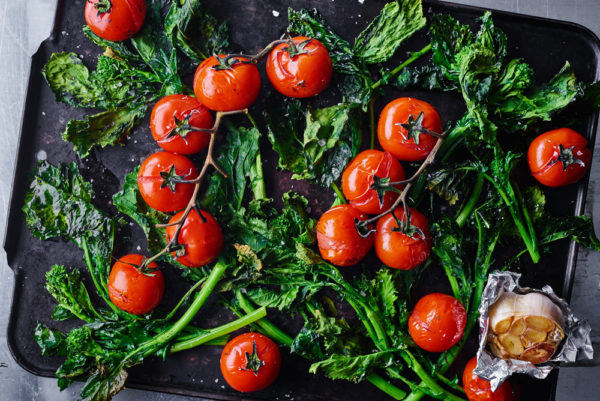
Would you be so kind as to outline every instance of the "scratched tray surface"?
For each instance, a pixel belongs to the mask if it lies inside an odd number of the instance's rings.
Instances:
[[[73,51],[80,55],[85,64],[93,68],[99,49],[82,36],[83,2],[59,1],[59,11],[53,40],[45,41],[33,58],[5,246],[9,263],[15,273],[15,285],[8,331],[8,343],[16,361],[27,370],[37,375],[52,376],[62,360],[42,356],[31,335],[37,321],[62,329],[69,329],[69,322],[58,323],[49,319],[55,303],[44,288],[44,273],[55,263],[82,268],[82,254],[74,245],[60,241],[40,241],[30,236],[20,211],[30,172],[39,158],[46,158],[52,163],[78,160],[70,145],[59,137],[69,119],[82,117],[91,111],[76,110],[57,102],[40,75],[40,69],[54,51]],[[318,0],[266,1],[207,0],[204,5],[213,15],[230,22],[232,49],[253,53],[282,33],[287,25],[287,7],[317,7],[343,38],[352,40],[380,10],[385,1],[342,1]],[[507,33],[509,40],[509,57],[522,57],[532,65],[540,82],[549,80],[569,59],[578,78],[587,82],[599,79],[598,61],[599,47],[596,37],[584,28],[565,23],[498,12],[494,21]],[[237,401],[241,396],[229,388],[222,379],[218,364],[221,348],[206,346],[169,356],[165,362],[153,358],[130,370],[129,386],[152,390]],[[370,385],[331,381],[321,376],[306,373],[310,364],[284,350],[282,371],[274,386],[243,398],[250,400],[294,399],[299,400],[345,400],[386,399],[383,394]],[[158,149],[150,135],[147,117],[130,137],[125,147],[113,147],[94,151],[88,158],[78,161],[85,178],[92,180],[98,206],[110,213],[117,212],[109,203],[113,193],[119,191],[125,174]],[[530,285],[548,284],[568,297],[576,254],[575,245],[564,242],[553,247],[538,266],[523,265],[524,281]],[[275,171],[277,157],[266,143],[262,143],[268,193],[276,199],[291,187],[310,198],[311,213],[316,217],[326,210],[334,197],[317,187],[291,180],[289,173]],[[377,101],[376,110],[380,111],[387,101],[399,96],[414,96],[430,102],[439,110],[444,122],[455,120],[465,112],[459,95],[416,91],[400,91],[388,89],[385,96]],[[549,210],[558,215],[581,214],[587,185],[587,176],[579,186],[547,191]],[[547,381],[537,381],[523,378],[522,400],[553,400],[556,377],[555,372]],[[141,230],[131,224],[119,229],[115,254],[120,255],[146,248]],[[484,10],[459,5],[426,3],[426,13],[439,12],[450,13],[462,21],[474,24]],[[201,312],[193,324],[211,328],[234,318],[232,314],[212,301]],[[165,269],[167,289],[161,308],[167,311],[188,287],[172,269]],[[390,64],[397,64],[406,57],[407,51],[420,49],[428,42],[423,30],[401,47]],[[415,295],[448,289],[440,286],[439,272],[428,270]],[[586,135],[593,145],[597,116],[580,121],[574,128]],[[473,336],[451,374],[458,374],[477,345]],[[275,315],[274,320],[289,329],[298,329],[300,322]],[[340,98],[331,93],[319,97],[319,103],[330,104]],[[520,180],[533,183],[525,167],[521,165]],[[259,101],[251,110],[258,117],[262,110]],[[268,89],[268,82],[263,72],[263,95]]]

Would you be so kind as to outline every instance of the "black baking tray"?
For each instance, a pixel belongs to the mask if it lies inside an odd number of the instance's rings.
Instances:
[[[49,318],[55,302],[44,289],[44,274],[53,263],[82,267],[82,254],[74,245],[64,242],[40,241],[32,237],[26,227],[21,209],[28,184],[28,174],[34,167],[38,158],[46,158],[52,163],[77,160],[85,177],[92,180],[98,205],[109,212],[116,212],[109,202],[112,194],[120,190],[124,175],[130,171],[148,155],[158,149],[150,137],[147,118],[132,134],[126,146],[94,150],[89,158],[78,160],[70,144],[62,141],[60,134],[68,120],[90,113],[57,103],[39,72],[54,51],[73,51],[80,55],[86,65],[93,67],[99,49],[82,36],[83,2],[59,0],[53,36],[42,43],[32,60],[5,240],[4,244],[9,264],[14,271],[14,291],[7,338],[13,357],[24,368],[35,375],[52,376],[61,362],[60,358],[43,357],[31,334],[38,320],[64,330],[70,323],[56,323]],[[218,364],[221,348],[207,346],[170,356],[163,362],[154,358],[130,370],[129,387],[223,400],[343,400],[388,399],[368,383],[356,384],[329,380],[319,375],[307,374],[308,362],[283,351],[283,371],[273,386],[255,394],[242,396],[229,388],[221,377]],[[509,57],[522,57],[534,68],[538,82],[547,81],[569,60],[578,78],[586,83],[600,79],[600,42],[592,32],[581,26],[565,22],[495,11],[494,21],[509,37]],[[229,22],[232,34],[232,48],[252,53],[282,33],[287,25],[287,7],[316,7],[345,39],[353,39],[379,11],[386,2],[371,0],[367,2],[319,0],[205,0],[205,7],[214,15]],[[569,299],[576,265],[577,247],[575,243],[564,242],[554,246],[536,267],[523,263],[524,283],[536,286],[549,284],[561,295]],[[266,167],[268,192],[275,198],[290,187],[308,196],[313,216],[319,216],[332,201],[332,195],[323,195],[319,188],[291,180],[289,174],[275,170],[276,157],[267,143],[261,145]],[[391,89],[376,102],[376,110],[381,110],[387,101],[399,96],[414,96],[428,101],[438,108],[445,122],[457,119],[465,111],[457,95],[416,91],[399,91]],[[549,209],[557,215],[579,215],[583,213],[589,174],[575,187],[546,190]],[[523,378],[522,400],[554,400],[557,375],[555,371],[547,380],[539,381]],[[427,2],[424,7],[427,15],[436,12],[449,13],[464,22],[475,24],[483,9],[449,3]],[[144,248],[141,231],[129,224],[120,230],[115,252],[119,254],[136,251],[136,243]],[[232,319],[232,315],[221,307],[207,306],[194,323],[207,327]],[[163,308],[167,308],[187,286],[172,270],[166,268],[167,289]],[[421,49],[427,42],[424,30],[405,43],[392,60],[393,65],[406,58],[407,51]],[[584,134],[593,148],[598,117],[595,113],[578,122],[573,128]],[[461,360],[457,361],[452,372],[459,375],[470,351],[475,351],[475,332]],[[258,103],[253,113],[258,116],[261,108]],[[263,93],[269,89],[263,78]],[[524,180],[532,180],[523,169]]]

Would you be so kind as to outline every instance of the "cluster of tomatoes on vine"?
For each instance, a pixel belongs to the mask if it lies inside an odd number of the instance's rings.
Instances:
[[[160,99],[153,108],[150,125],[153,138],[164,151],[152,154],[141,164],[138,175],[138,187],[145,202],[153,209],[168,213],[177,212],[164,227],[168,246],[160,253],[150,258],[135,254],[123,256],[114,264],[110,273],[108,287],[110,297],[117,307],[136,315],[147,314],[159,304],[164,293],[164,278],[154,259],[169,251],[177,261],[191,268],[203,266],[217,259],[223,244],[223,234],[217,221],[207,212],[195,206],[200,184],[208,167],[220,168],[212,158],[212,144],[222,115],[246,111],[258,97],[260,90],[260,75],[256,64],[265,56],[267,75],[274,88],[285,96],[300,98],[312,97],[326,89],[334,72],[328,50],[318,40],[300,36],[274,41],[257,55],[216,55],[208,58],[197,67],[193,83],[195,97],[182,94],[173,94]],[[337,266],[351,266],[362,260],[374,245],[378,259],[391,268],[410,270],[424,262],[430,255],[432,244],[427,218],[417,210],[406,206],[406,186],[410,185],[415,176],[407,180],[400,161],[426,161],[443,137],[441,119],[434,107],[423,101],[411,98],[397,98],[382,110],[377,129],[382,150],[366,150],[358,154],[346,167],[342,176],[342,190],[349,203],[335,206],[322,215],[317,224],[317,242],[322,257]],[[577,181],[588,170],[590,155],[585,139],[572,130],[560,129],[542,135],[531,144],[529,162],[534,177],[546,185],[557,186]],[[232,340],[222,353],[221,368],[228,383],[238,391],[255,391],[268,386],[277,376],[281,362],[278,347],[268,338],[256,333],[248,333]],[[409,332],[416,344],[427,351],[442,352],[456,344],[463,335],[467,314],[459,301],[449,295],[436,293],[423,297],[416,305],[409,320]],[[85,12],[86,20],[93,32],[105,39],[113,41],[125,40],[140,30],[145,17],[146,5],[144,0],[87,0]],[[475,377],[467,364],[464,379],[465,389],[472,388],[490,395],[489,383]],[[197,153],[209,147],[201,172],[186,155]],[[495,394],[507,394],[496,400],[512,400],[510,391],[502,386]]]

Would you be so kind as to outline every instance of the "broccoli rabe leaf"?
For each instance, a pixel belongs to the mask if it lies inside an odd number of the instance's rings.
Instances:
[[[584,216],[565,216],[557,217],[545,215],[539,219],[536,223],[540,233],[540,242],[544,243],[548,243],[565,238],[569,238],[575,241],[579,244],[589,249],[596,251],[600,251],[600,242],[595,233],[592,219]]]
[[[113,247],[115,222],[94,206],[91,202],[93,195],[91,185],[83,179],[75,163],[52,165],[46,161],[41,161],[35,171],[28,191],[25,196],[23,211],[27,225],[32,235],[43,240],[62,238],[74,243],[84,251],[86,262],[94,279],[98,294],[111,306],[107,290],[107,278],[111,263],[110,259]],[[86,305],[85,294],[77,286],[73,286],[73,296]],[[68,281],[72,276],[63,276]],[[130,316],[123,311],[123,316]],[[75,312],[74,307],[70,312]]]
[[[87,116],[84,120],[73,120],[69,121],[62,135],[63,139],[72,143],[75,150],[81,158],[86,157],[94,146],[99,146],[103,147],[119,143],[123,143],[126,137],[145,115],[147,107],[145,104],[134,108],[122,107]]]
[[[401,43],[425,26],[426,20],[423,14],[421,0],[405,0],[400,2],[393,1],[385,5],[380,13],[357,38],[354,45],[353,50],[356,56],[362,59],[364,62],[369,64],[385,62],[394,54]]]
[[[147,12],[145,22],[141,32],[135,35],[131,40],[131,42],[143,61],[157,76],[162,84],[160,95],[166,95],[180,93],[184,93],[184,88],[178,73],[178,59],[176,49],[165,33],[164,29],[163,20],[161,16],[162,9],[165,5],[160,1],[151,1],[147,6]]]
[[[320,109],[303,111],[302,103],[298,100],[282,101],[278,95],[272,95],[267,101],[268,107],[278,108],[274,113],[265,114],[268,128],[268,137],[274,149],[279,155],[279,167],[292,172],[294,179],[305,179],[311,182],[315,182],[323,186],[327,186],[340,177],[344,167],[353,154],[353,149],[359,147],[361,136],[357,121],[353,120],[356,116],[354,109],[351,105],[345,103]]]
[[[66,349],[65,336],[62,332],[50,328],[38,322],[34,330],[34,338],[36,342],[40,347],[43,356],[66,356]]]
[[[57,307],[67,311],[74,316],[86,322],[91,322],[96,319],[105,320],[96,310],[90,298],[87,290],[80,277],[79,271],[75,269],[69,270],[63,266],[59,265],[54,265],[46,274],[46,281],[45,288],[55,299],[58,303]],[[55,315],[57,313],[55,308]]]
[[[155,91],[154,84],[160,81],[153,73],[139,70],[134,68],[127,62],[102,55],[98,58],[97,68],[91,73],[75,53],[54,53],[42,70],[42,74],[56,97],[57,101],[65,102],[74,107],[97,108],[110,109],[125,105],[132,106],[141,103],[146,103],[152,98]]]
[[[392,362],[392,350],[373,353],[365,355],[353,356],[334,354],[324,360],[312,364],[309,369],[309,372],[314,373],[321,372],[331,379],[339,379],[357,382],[361,381],[376,368],[387,368]]]
[[[197,63],[214,54],[222,54],[229,44],[229,35],[227,24],[218,20],[204,11],[199,0],[173,1],[165,19],[164,28],[167,36],[171,42],[175,46],[193,61]]]
[[[129,62],[137,64],[142,61],[138,53],[131,51],[124,41],[114,42],[102,38],[92,32],[88,25],[83,25],[83,31],[86,37],[91,41],[104,49],[105,53],[109,53]]]

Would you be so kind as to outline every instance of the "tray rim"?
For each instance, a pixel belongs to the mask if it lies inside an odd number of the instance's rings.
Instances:
[[[31,103],[35,89],[33,82],[37,79],[41,79],[37,66],[43,65],[44,60],[38,60],[44,53],[46,44],[57,40],[62,15],[66,0],[57,0],[52,30],[48,38],[42,41],[30,58],[28,80],[16,150],[16,160],[12,175],[9,204],[7,209],[8,213],[4,226],[4,233],[2,245],[6,252],[8,265],[13,271],[13,288],[10,311],[7,328],[7,344],[11,355],[18,365],[28,372],[37,376],[51,378],[55,377],[54,371],[37,368],[21,358],[10,339],[15,317],[15,295],[19,291],[17,285],[21,277],[21,269],[15,269],[12,265],[14,255],[8,250],[10,246],[9,229],[18,222],[14,221],[19,214],[14,212],[15,208],[20,211],[22,205],[16,205],[15,192],[17,184],[17,175],[24,151],[22,144],[27,126],[27,116],[32,108],[38,108]],[[463,4],[440,0],[423,0],[423,7],[433,5],[447,8],[451,10],[462,10],[473,13],[482,13],[490,10],[492,14],[539,24],[556,24],[574,31],[578,31],[584,37],[595,47],[596,62],[596,70],[595,81],[600,80],[600,38],[590,28],[574,22],[472,5]],[[127,383],[127,388],[156,392],[205,398],[212,400],[234,400],[239,398],[231,397],[217,394],[171,387],[157,387],[133,381]],[[563,297],[568,301],[571,299],[579,246],[575,241],[571,241],[569,248],[562,292]],[[582,181],[578,184],[574,215],[579,216],[584,214],[590,175],[588,170]],[[596,144],[600,110],[591,115],[591,134],[589,138],[589,144]],[[555,401],[558,373],[551,381],[551,401]],[[593,156],[594,145],[590,147]],[[245,400],[253,399],[244,397]]]

